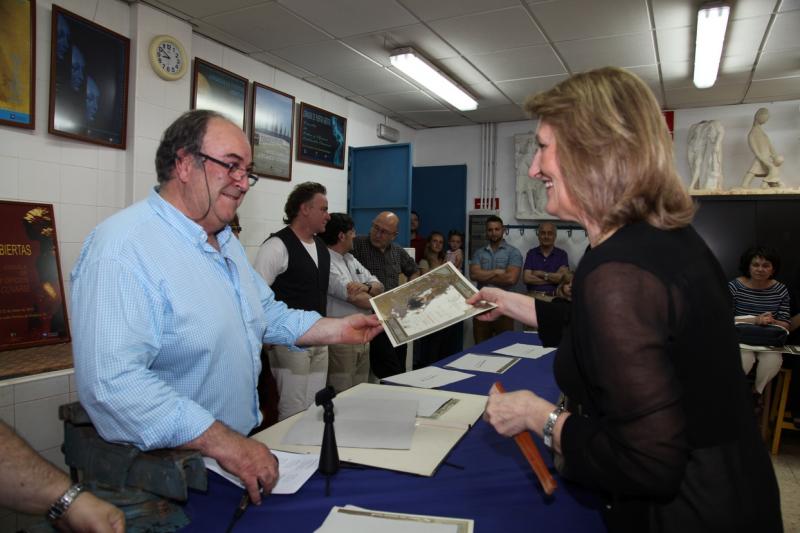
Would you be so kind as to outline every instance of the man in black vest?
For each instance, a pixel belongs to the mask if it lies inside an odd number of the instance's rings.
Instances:
[[[318,183],[307,182],[297,185],[286,200],[284,223],[289,225],[272,235],[261,245],[253,267],[262,275],[275,294],[276,299],[293,308],[319,312],[324,317],[326,313],[330,262],[330,255],[326,246],[316,235],[323,232],[329,218],[326,188]],[[278,387],[278,419],[282,420],[306,408],[314,402],[315,393],[325,387],[328,363],[327,346],[313,346],[300,351],[283,346],[272,346],[269,350],[269,362]]]

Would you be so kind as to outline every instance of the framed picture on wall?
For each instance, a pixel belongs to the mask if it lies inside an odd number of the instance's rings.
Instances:
[[[128,38],[53,4],[51,30],[51,65],[49,119],[48,131],[52,134],[121,149],[126,148],[128,78],[130,42]]]
[[[51,204],[0,201],[0,223],[4,229],[0,260],[0,350],[4,350],[65,342],[70,340],[60,265],[55,221]]]
[[[347,119],[306,103],[300,103],[300,114],[297,159],[307,162],[342,169],[344,168],[346,148],[346,133]]]
[[[291,179],[294,127],[294,113],[295,97],[260,84],[254,81],[253,86],[251,122],[251,140],[254,166],[253,172],[261,176],[289,181]]]
[[[0,0],[0,65],[0,124],[29,129],[35,128],[35,61],[36,23],[35,18],[36,4],[35,0]]]
[[[248,83],[247,79],[201,59],[195,57],[193,71],[191,109],[207,109],[219,112],[231,121],[245,129],[246,98]]]

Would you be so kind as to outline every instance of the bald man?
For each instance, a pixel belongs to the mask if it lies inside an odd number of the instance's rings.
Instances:
[[[539,246],[530,249],[526,256],[523,273],[523,280],[526,284],[529,292],[538,293],[552,296],[557,286],[569,271],[569,264],[567,252],[555,246],[557,234],[557,226],[551,222],[543,222],[539,227],[536,232],[539,242]]]
[[[419,276],[416,263],[403,248],[393,242],[398,234],[399,217],[392,212],[386,211],[379,213],[373,221],[368,236],[356,236],[353,243],[353,256],[383,283],[386,292],[399,286],[399,275],[401,271],[410,280]],[[370,363],[372,372],[378,379],[406,372],[406,349],[404,345],[395,349],[384,331],[370,342]]]

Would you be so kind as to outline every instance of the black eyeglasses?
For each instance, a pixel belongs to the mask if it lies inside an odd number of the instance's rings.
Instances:
[[[226,168],[228,172],[228,177],[236,181],[239,181],[246,177],[251,187],[258,183],[259,177],[253,174],[248,170],[235,163],[225,162],[210,156],[202,152],[198,152],[197,155],[207,160]]]

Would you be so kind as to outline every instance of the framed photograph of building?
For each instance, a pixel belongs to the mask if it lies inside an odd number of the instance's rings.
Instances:
[[[253,86],[251,122],[251,139],[254,167],[252,172],[261,176],[289,181],[291,180],[295,97],[255,82],[254,81]]]
[[[35,82],[36,4],[35,0],[0,0],[0,74],[0,124],[29,129],[35,129]]]
[[[310,163],[343,169],[345,164],[347,119],[343,117],[305,103],[300,104],[300,114],[297,159]]]
[[[3,241],[0,245],[0,350],[5,350],[70,341],[60,264],[55,223],[52,204],[0,201],[0,223],[4,229]]]
[[[52,134],[121,149],[126,149],[127,107],[130,42],[128,38],[53,4],[51,31],[51,64],[49,118],[48,131]]]
[[[201,59],[195,57],[193,71],[191,109],[207,109],[219,112],[234,123],[245,129],[246,100],[248,83],[247,79]]]

